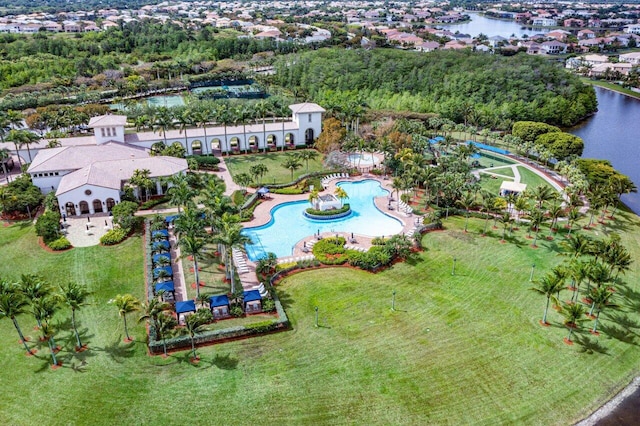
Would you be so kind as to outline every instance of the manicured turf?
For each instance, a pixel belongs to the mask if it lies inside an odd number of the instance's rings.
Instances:
[[[286,183],[291,182],[291,173],[289,169],[285,169],[282,164],[288,156],[301,151],[302,150],[288,151],[282,151],[256,154],[238,155],[224,157],[224,160],[227,165],[233,177],[240,173],[248,173],[252,165],[259,164],[263,164],[267,166],[268,170],[267,174],[262,178],[263,183]],[[309,172],[314,172],[324,170],[322,163],[322,156],[319,154],[317,158],[309,161]],[[302,167],[294,172],[294,179],[302,175],[307,173],[306,166],[306,162],[302,161]]]
[[[526,184],[527,184],[527,189],[532,189],[538,186],[543,185],[547,186],[554,190],[554,192],[557,192],[546,180],[534,172],[522,166],[518,166],[518,169],[521,176],[520,182]]]
[[[479,162],[482,168],[495,167],[514,164],[514,162],[506,158],[502,157],[495,156],[490,153],[484,153],[478,158],[472,159]]]
[[[624,309],[603,313],[600,338],[580,331],[573,347],[562,342],[566,332],[556,311],[550,311],[551,328],[540,327],[545,298],[528,290],[531,265],[536,263],[536,275],[559,262],[559,239],[539,242],[540,249],[531,248],[522,231],[517,231],[512,243],[500,244],[498,236],[478,237],[483,221],[470,219],[469,233],[462,232],[463,218],[446,220],[447,230],[428,234],[423,240],[426,249],[412,260],[375,275],[351,269],[323,269],[290,276],[278,285],[278,293],[294,326],[292,331],[202,348],[200,364],[191,366],[184,351],[165,359],[145,355],[143,328],[131,318],[130,324],[137,341],[130,345],[122,344],[122,324],[114,307],[105,303],[117,293],[132,292],[142,297],[143,261],[140,238],[134,238],[117,247],[76,249],[62,254],[46,254],[36,244],[32,227],[0,228],[4,262],[0,263],[0,276],[16,278],[20,272],[43,272],[52,279],[86,281],[95,292],[92,303],[78,316],[91,350],[77,356],[68,352],[73,343],[67,330],[58,334],[66,367],[51,372],[43,348],[37,355],[43,359],[25,357],[9,320],[0,321],[0,383],[4,384],[0,420],[4,424],[169,424],[208,423],[218,418],[232,424],[260,423],[265,424],[568,424],[582,417],[618,390],[639,369],[640,353],[637,348],[640,304],[635,288],[640,276],[636,270],[630,271],[615,297]],[[636,260],[640,249],[637,238],[639,218],[620,212],[615,227]],[[24,315],[19,319],[25,330],[30,330],[35,321]],[[319,306],[319,328],[314,327],[314,306]],[[396,312],[391,311],[391,291],[396,290]],[[452,258],[457,257],[456,275],[452,277]],[[602,228],[587,232],[603,234]]]
[[[513,179],[507,178],[498,177],[494,178],[492,176],[480,173],[480,179],[479,183],[481,188],[495,195],[499,195],[500,187],[503,181],[513,181]]]
[[[510,167],[499,167],[501,168],[490,169],[492,170],[487,170],[487,173],[493,173],[498,174],[504,176],[514,177],[514,173],[512,168]]]

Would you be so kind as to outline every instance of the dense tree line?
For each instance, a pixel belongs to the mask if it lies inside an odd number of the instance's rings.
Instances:
[[[371,51],[355,50],[322,49],[299,54],[292,58],[283,59],[278,63],[275,81],[282,86],[293,88],[313,99],[322,98],[325,92],[357,91],[367,104],[374,109],[412,110],[418,112],[433,112],[456,122],[484,127],[510,129],[513,122],[521,120],[537,121],[564,126],[572,125],[596,110],[597,104],[594,90],[556,64],[541,58],[525,55],[506,57],[469,52],[439,51],[423,54],[405,51],[378,49]]]
[[[56,79],[72,79],[76,77],[91,77],[109,70],[118,70],[121,65],[136,65],[140,62],[174,61],[178,66],[178,73],[197,73],[201,63],[235,57],[246,58],[260,52],[271,51],[278,53],[289,53],[300,48],[290,42],[276,42],[272,40],[258,40],[251,38],[238,38],[233,34],[217,33],[216,29],[206,27],[197,32],[172,23],[132,22],[102,32],[79,34],[72,38],[40,33],[33,36],[9,34],[0,34],[0,89],[52,81]]]

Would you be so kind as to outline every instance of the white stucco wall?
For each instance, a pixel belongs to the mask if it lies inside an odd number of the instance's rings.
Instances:
[[[118,190],[91,185],[85,185],[57,196],[61,211],[68,216],[72,216],[66,209],[65,205],[69,202],[73,203],[73,204],[76,209],[76,215],[80,215],[80,202],[84,201],[88,203],[89,207],[89,213],[94,214],[93,200],[100,200],[103,212],[107,212],[106,202],[108,198],[112,198],[116,203],[120,203],[120,191]],[[86,190],[92,191],[90,195],[85,194]]]

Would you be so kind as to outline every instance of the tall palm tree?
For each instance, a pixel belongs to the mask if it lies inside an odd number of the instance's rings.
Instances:
[[[174,121],[172,115],[170,111],[167,107],[159,107],[155,112],[153,119],[153,131],[162,134],[165,145],[167,144],[166,131],[175,128]]]
[[[549,186],[545,185],[540,185],[535,188],[528,194],[529,198],[533,199],[536,203],[538,209],[542,209],[543,203],[550,200],[554,198],[555,195],[553,191]]]
[[[291,174],[291,181],[293,181],[293,176],[294,172],[302,166],[297,156],[291,155],[289,155],[282,164],[282,168],[283,167],[290,170]]]
[[[235,281],[232,258],[232,252],[233,248],[237,248],[241,249],[246,244],[251,244],[252,242],[251,238],[243,234],[242,233],[242,226],[229,220],[226,220],[220,224],[220,229],[218,229],[218,233],[214,235],[213,240],[214,242],[223,246],[225,254],[225,267],[226,277],[231,280],[231,293],[235,293]]]
[[[76,337],[76,350],[81,350],[83,347],[77,327],[75,312],[87,305],[87,299],[91,294],[84,285],[78,284],[74,282],[69,282],[63,285],[60,285],[61,294],[63,303],[67,305],[71,310],[71,321],[73,330]]]
[[[308,174],[309,170],[309,161],[311,160],[315,160],[318,156],[319,155],[317,151],[309,149],[298,152],[298,157],[301,161],[305,161],[306,165],[306,171]]]
[[[569,230],[566,237],[570,237],[573,229],[574,224],[578,221],[581,215],[579,211],[576,207],[574,207],[569,210],[567,217]]]
[[[192,361],[196,361],[199,359],[196,352],[195,347],[195,335],[199,333],[207,322],[209,322],[210,318],[206,316],[205,312],[209,312],[209,316],[211,311],[201,310],[192,315],[189,315],[185,320],[185,326],[183,330],[189,335],[191,343],[192,353]]]
[[[334,195],[341,201],[341,205],[344,206],[344,200],[349,198],[349,197],[346,191],[340,186],[336,186],[336,188],[334,192]]]
[[[265,164],[261,163],[254,165],[250,167],[249,172],[252,175],[256,178],[256,184],[261,185],[263,176],[267,173],[268,173],[268,168]]]
[[[503,232],[501,242],[505,242],[506,232],[509,226],[512,222],[512,218],[510,213],[508,212],[503,212],[502,217],[501,215],[500,220],[503,226]]]
[[[529,216],[530,224],[530,229],[535,230],[535,235],[534,240],[531,247],[537,247],[537,241],[541,226],[545,219],[544,213],[538,209],[534,209]]]
[[[178,128],[180,133],[184,132],[185,142],[185,148],[188,153],[189,151],[189,146],[187,133],[187,129],[191,126],[195,124],[194,115],[192,109],[186,108],[175,114],[175,118],[177,122]],[[206,153],[206,139],[205,137],[204,150]],[[190,153],[193,155],[193,152]]]
[[[146,304],[142,305],[141,309],[143,313],[139,318],[137,322],[149,321],[154,328],[154,329],[158,329],[158,320],[161,314],[171,309],[171,305],[168,303],[161,300],[162,295],[160,293],[157,297],[151,298]]]
[[[594,308],[596,311],[596,313],[594,325],[591,331],[592,334],[598,334],[597,329],[599,318],[600,313],[605,307],[614,308],[617,306],[609,302],[614,294],[612,290],[607,287],[602,287],[600,288],[593,288],[589,294],[589,298],[593,302],[589,312],[589,316],[593,317]]]
[[[457,204],[465,211],[465,221],[464,232],[467,233],[469,215],[471,209],[473,209],[476,205],[475,197],[469,192],[466,192],[461,199],[457,200]]]
[[[589,268],[589,264],[586,262],[574,260],[571,263],[568,269],[569,275],[572,279],[572,283],[571,287],[573,291],[571,302],[576,302],[578,299],[581,284],[587,277]]]
[[[26,146],[28,151],[29,160],[31,163],[32,159],[30,152],[30,145],[40,140],[39,136],[32,132],[27,130],[21,130],[11,129],[9,133],[5,139],[9,142],[13,142],[16,149],[16,153],[19,158],[19,163],[21,160],[19,154],[19,148]]]
[[[2,166],[2,170],[5,177],[6,182],[9,183],[9,180],[8,173],[6,165],[6,161],[11,158],[11,154],[7,148],[3,148],[1,149],[0,150],[0,163]]]
[[[11,319],[15,328],[19,335],[21,343],[23,344],[25,349],[29,355],[33,355],[34,352],[27,346],[25,338],[17,321],[17,316],[25,313],[28,303],[23,295],[18,290],[16,286],[10,286],[8,291],[3,291],[0,295],[0,319],[5,317]]]
[[[166,338],[170,336],[173,331],[178,324],[177,320],[170,314],[163,312],[157,316],[155,329],[156,333],[156,338],[162,340],[164,356],[167,357],[167,353]]]
[[[256,115],[262,119],[263,129],[263,136],[262,140],[263,144],[263,152],[266,152],[267,145],[266,140],[266,115],[269,110],[269,104],[263,99],[256,103],[254,107]]]
[[[129,336],[127,322],[127,315],[134,312],[138,311],[140,308],[140,301],[134,296],[130,294],[126,294],[122,295],[118,294],[113,300],[113,304],[114,303],[118,309],[119,316],[123,318],[125,334],[126,336],[125,342],[131,342],[133,339]]]
[[[192,257],[194,270],[196,291],[198,298],[200,295],[200,286],[198,264],[198,257],[201,253],[203,248],[205,247],[205,243],[204,239],[194,235],[188,234],[180,238],[179,244],[184,253]]]
[[[565,343],[572,344],[571,336],[574,330],[575,329],[579,328],[580,323],[584,322],[583,316],[585,312],[585,309],[583,305],[578,303],[572,304],[566,304],[563,306],[562,313],[565,318],[564,324],[569,328],[569,334],[565,339]]]
[[[180,174],[169,177],[168,181],[171,185],[167,190],[167,195],[169,195],[171,204],[177,205],[178,209],[178,214],[182,214],[182,208],[188,205],[193,205],[193,200],[197,193],[190,186],[186,175]]]
[[[556,274],[549,273],[536,282],[536,286],[530,289],[546,297],[546,301],[544,313],[541,324],[546,325],[548,324],[547,319],[547,315],[550,302],[552,298],[557,305],[559,302],[555,294],[564,287],[564,280]]]
[[[317,200],[318,200],[319,196],[319,190],[315,188],[314,189],[314,190],[310,192],[308,199],[308,200],[313,207],[315,208]]]

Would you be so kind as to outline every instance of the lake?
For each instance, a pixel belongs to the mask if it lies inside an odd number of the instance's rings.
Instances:
[[[494,36],[500,36],[508,38],[514,35],[518,37],[527,36],[549,32],[549,29],[542,29],[536,28],[522,29],[522,24],[516,22],[512,20],[506,20],[490,18],[484,16],[476,12],[464,12],[471,17],[471,21],[457,24],[438,24],[434,26],[443,28],[453,32],[459,31],[461,33],[468,34],[475,38],[481,33],[489,37]]]
[[[598,112],[579,126],[569,129],[569,132],[580,137],[584,140],[585,146],[583,158],[608,159],[616,169],[629,176],[636,185],[640,185],[640,168],[637,161],[640,157],[640,145],[638,145],[640,134],[640,100],[615,92],[597,87],[595,87],[598,103]],[[637,214],[640,214],[640,193],[622,195],[622,201]]]

